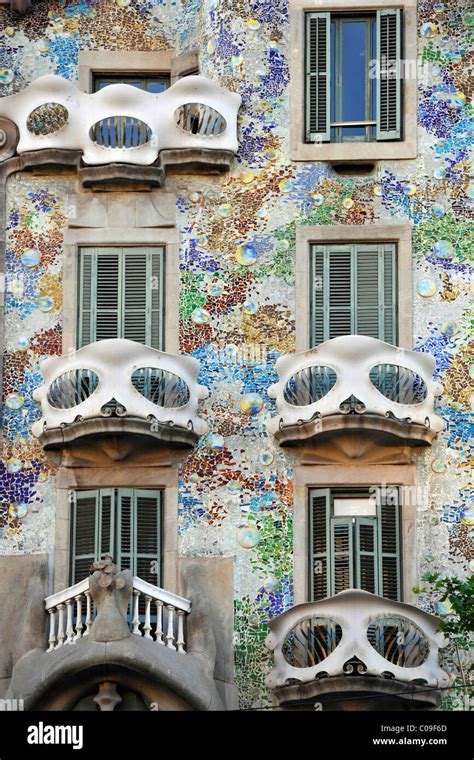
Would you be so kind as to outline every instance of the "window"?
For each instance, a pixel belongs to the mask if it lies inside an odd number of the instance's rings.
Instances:
[[[128,248],[105,248],[81,248],[79,255],[80,278],[78,343],[80,347],[99,340],[114,338],[124,338],[136,341],[163,350],[164,310],[164,247]]]
[[[130,569],[133,575],[137,575],[144,580],[155,585],[160,585],[162,503],[162,492],[158,490],[121,489],[100,489],[75,492],[72,505],[71,570],[70,584],[79,582],[88,576],[90,565],[107,553],[111,554],[116,564],[122,569]]]
[[[116,73],[106,73],[102,74],[93,72],[93,91],[96,92],[109,85],[118,83],[129,84],[145,91],[155,94],[162,92],[169,88],[170,84],[170,74],[149,74],[151,75]]]
[[[402,123],[400,66],[401,58],[401,9],[388,9],[366,14],[306,13],[306,142],[362,142],[396,140],[401,139]]]
[[[310,533],[310,559],[311,563],[310,578],[311,599],[315,601],[351,588],[359,588],[395,600],[400,600],[400,582],[399,493],[397,488],[378,489],[376,494],[370,489],[334,489],[325,488],[309,490]]]
[[[397,248],[395,243],[370,244],[366,243],[331,244],[312,244],[310,250],[310,329],[311,347],[340,335],[359,334],[378,338],[394,345],[397,341]]]

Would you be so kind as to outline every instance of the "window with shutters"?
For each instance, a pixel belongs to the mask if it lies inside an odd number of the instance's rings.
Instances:
[[[79,268],[80,276],[79,291],[78,348],[93,342],[113,338],[123,338],[133,340],[161,350],[164,346],[164,247],[132,248],[81,248],[79,254]]]
[[[72,506],[72,519],[70,584],[77,583],[88,576],[91,563],[109,553],[121,569],[130,569],[133,574],[154,585],[160,585],[161,563],[162,490],[122,489],[100,489],[74,492]]]
[[[356,334],[374,337],[392,344],[397,344],[397,247],[395,243],[350,243],[346,244],[312,244],[310,250],[310,338],[312,347],[341,335]]]
[[[327,12],[306,13],[306,119],[305,138],[307,142],[369,142],[375,140],[399,140],[402,136],[402,100],[400,71],[401,63],[401,37],[402,11],[398,9],[387,9],[368,14],[342,14]]]
[[[309,490],[310,586],[312,600],[317,601],[351,588],[358,588],[396,601],[401,599],[400,560],[400,524],[399,493],[397,488],[377,489],[377,493],[373,493],[374,489],[336,489],[324,488]]]

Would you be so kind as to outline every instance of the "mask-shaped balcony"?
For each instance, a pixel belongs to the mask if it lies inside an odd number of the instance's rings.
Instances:
[[[46,649],[38,647],[29,651],[15,663],[9,692],[14,699],[20,694],[26,710],[194,710],[223,709],[213,679],[215,660],[215,640],[202,631],[205,603],[197,613],[197,624],[192,624],[191,601],[131,575],[130,570],[120,570],[109,554],[91,565],[89,577],[80,582],[45,599],[45,607],[48,618],[49,645]],[[212,630],[212,621],[206,618],[208,627]]]
[[[32,425],[33,434],[39,439],[45,449],[64,449],[79,443],[89,445],[94,441],[100,441],[105,445],[109,444],[108,452],[112,459],[123,459],[140,438],[150,445],[152,439],[160,446],[174,447],[191,446],[207,431],[207,425],[198,415],[198,401],[207,397],[207,389],[197,383],[200,362],[191,357],[165,353],[133,341],[122,339],[109,339],[96,342],[62,356],[46,358],[40,366],[45,382],[33,392],[33,399],[41,405],[42,417]]]
[[[393,441],[399,439],[409,445],[429,444],[444,427],[443,421],[434,411],[435,397],[442,393],[443,387],[433,379],[435,360],[430,354],[404,350],[374,338],[357,335],[349,335],[332,339],[310,350],[280,357],[276,364],[280,381],[268,389],[268,397],[276,399],[277,416],[270,421],[268,428],[282,444],[294,444],[309,439],[351,431],[369,431]]]
[[[112,84],[92,94],[82,92],[71,82],[59,76],[48,75],[38,79],[21,92],[0,99],[0,125],[10,141],[15,139],[14,132],[18,131],[19,137],[16,149],[25,166],[59,164],[76,165],[83,185],[147,181],[160,186],[166,167],[200,168],[213,173],[228,170],[232,159],[238,149],[237,130],[237,115],[241,100],[239,94],[227,92],[210,80],[201,76],[185,76],[164,92],[154,94],[127,84]]]
[[[407,709],[432,707],[440,701],[440,690],[450,685],[452,678],[439,665],[439,651],[446,643],[442,633],[436,632],[439,619],[410,605],[391,601],[362,590],[347,590],[333,597],[316,602],[298,605],[270,621],[266,645],[273,653],[274,665],[267,679],[267,686],[272,689],[279,703],[289,708],[313,709],[316,701],[327,709],[356,709],[349,704],[359,704],[358,709]]]

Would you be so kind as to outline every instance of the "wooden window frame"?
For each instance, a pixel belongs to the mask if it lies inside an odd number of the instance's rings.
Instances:
[[[374,580],[375,594],[384,596],[382,587],[383,569],[383,548],[381,503],[377,503],[376,513],[375,517],[339,517],[334,514],[334,502],[336,498],[343,497],[356,498],[370,496],[370,489],[363,486],[351,487],[307,488],[308,529],[308,587],[310,591],[310,600],[314,600],[314,591],[313,587],[314,575],[312,564],[319,559],[312,552],[313,523],[312,518],[312,497],[318,494],[329,500],[329,505],[326,500],[326,549],[321,558],[326,560],[328,597],[335,595],[333,531],[337,524],[350,524],[350,564],[351,588],[360,588],[357,539],[361,524],[370,524],[374,530],[374,561],[376,568]],[[396,556],[397,564],[397,574],[396,581],[398,592],[398,598],[393,601],[400,601],[403,593],[401,578],[402,546],[400,525],[401,521],[400,490],[397,486],[386,485],[383,494],[390,489],[396,492],[396,506],[397,516],[396,520],[397,548]]]
[[[330,303],[331,299],[331,254],[338,254],[337,248],[343,249],[339,252],[348,252],[350,256],[349,286],[351,295],[350,312],[351,329],[349,334],[367,334],[357,331],[357,318],[365,308],[358,303],[358,289],[359,281],[357,277],[358,255],[365,246],[367,252],[377,258],[378,280],[377,307],[378,315],[378,331],[377,338],[397,345],[397,327],[398,319],[397,310],[398,306],[397,299],[398,292],[397,279],[397,244],[392,242],[348,242],[333,244],[310,244],[310,330],[310,342],[312,346],[318,345],[315,333],[316,287],[316,257],[319,253],[322,257],[322,302],[320,310],[323,315],[323,342],[329,339],[331,311],[347,312],[347,307],[331,307]],[[386,279],[386,255],[391,253],[392,258],[391,271],[392,285],[392,302],[387,305],[385,301]],[[392,323],[392,341],[386,340],[386,311],[391,311]],[[376,250],[367,251],[371,247]],[[372,304],[371,311],[375,308]]]
[[[69,581],[70,585],[80,582],[84,578],[74,578],[74,565],[77,556],[75,552],[76,542],[77,510],[80,509],[78,495],[84,496],[88,493],[98,499],[99,508],[96,512],[94,534],[95,544],[94,557],[93,561],[103,558],[103,553],[98,543],[100,539],[100,513],[103,497],[110,496],[110,539],[111,545],[108,550],[116,563],[123,569],[122,557],[126,554],[130,556],[130,562],[132,575],[139,575],[136,565],[140,553],[135,551],[133,546],[129,552],[122,552],[121,530],[122,526],[121,514],[122,508],[122,497],[130,496],[131,500],[131,521],[134,522],[138,519],[136,498],[146,493],[158,499],[158,508],[157,521],[158,525],[156,558],[157,564],[157,577],[153,585],[161,586],[161,582],[163,558],[163,535],[164,489],[125,488],[119,488],[77,489],[70,492],[72,494],[70,520],[71,531],[70,540],[70,571]],[[150,561],[155,561],[155,555],[150,556]]]
[[[290,59],[290,153],[292,161],[306,161],[365,164],[381,160],[415,159],[417,154],[417,103],[418,97],[416,71],[417,53],[417,23],[416,0],[367,0],[363,2],[351,0],[318,0],[317,11],[323,13],[361,12],[382,11],[396,8],[401,10],[403,15],[402,33],[403,43],[402,58],[410,63],[410,71],[415,73],[403,80],[403,115],[401,127],[402,140],[394,140],[348,143],[322,142],[309,144],[305,140],[306,117],[305,104],[305,14],[316,11],[314,5],[306,0],[289,0],[290,30],[290,48],[292,52]]]
[[[376,464],[358,460],[356,464],[303,464],[293,467],[293,496],[294,500],[293,523],[293,563],[294,605],[310,601],[310,589],[308,575],[309,558],[308,549],[309,544],[308,489],[339,488],[349,489],[379,487],[383,487],[388,484],[392,487],[398,487],[400,494],[399,506],[400,512],[400,545],[402,549],[401,566],[401,601],[410,604],[417,604],[413,588],[419,580],[417,576],[417,549],[416,534],[417,508],[410,495],[417,487],[416,467],[412,464]]]
[[[354,243],[363,242],[373,243],[380,242],[387,243],[394,242],[397,246],[397,300],[398,306],[397,345],[402,348],[413,350],[413,319],[412,306],[413,296],[412,292],[413,282],[412,259],[412,227],[408,224],[389,224],[385,225],[372,224],[368,225],[305,225],[296,227],[296,264],[295,285],[296,341],[296,351],[303,351],[312,348],[310,341],[310,279],[311,275],[310,262],[310,244]]]
[[[192,50],[186,53],[177,55],[174,47],[165,50],[155,51],[147,51],[125,50],[116,51],[106,50],[80,50],[78,58],[78,88],[84,92],[89,93],[94,92],[93,85],[94,74],[109,74],[138,75],[169,74],[171,85],[189,72],[199,70],[199,50]]]
[[[159,331],[158,345],[153,345],[151,331],[151,319],[148,325],[149,332],[148,339],[144,340],[144,345],[148,345],[162,351],[164,350],[164,342],[166,318],[165,301],[166,259],[166,247],[162,245],[150,246],[132,246],[104,246],[98,247],[80,246],[78,251],[79,259],[78,266],[79,276],[78,281],[79,291],[77,301],[78,305],[77,326],[77,344],[79,348],[87,344],[82,342],[81,338],[83,331],[83,311],[82,307],[83,285],[83,270],[85,259],[84,252],[90,252],[92,271],[91,280],[96,283],[97,279],[94,275],[94,268],[97,264],[99,256],[111,256],[116,252],[119,262],[119,280],[117,318],[119,323],[123,322],[125,310],[125,256],[147,254],[147,270],[149,271],[150,285],[146,300],[146,312],[153,311],[152,303],[153,287],[152,279],[153,263],[150,255],[153,251],[160,252],[160,256]],[[91,303],[91,332],[94,320],[93,316],[97,311],[97,304],[92,305],[92,290],[89,294]]]

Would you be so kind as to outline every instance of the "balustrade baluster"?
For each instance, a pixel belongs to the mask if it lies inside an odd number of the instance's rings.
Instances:
[[[47,651],[52,651],[55,647],[56,642],[55,625],[55,609],[54,607],[50,609],[49,608],[48,612],[50,616],[49,643],[49,647]]]
[[[63,646],[65,638],[64,627],[64,613],[65,605],[62,603],[57,606],[58,614],[58,622],[57,647]]]
[[[163,636],[163,602],[157,598],[155,601],[157,609],[157,618],[156,629],[155,634],[157,642],[164,645]]]
[[[185,614],[183,610],[177,609],[176,613],[178,622],[178,632],[176,644],[177,644],[177,651],[185,654],[184,644],[185,646],[184,631],[184,616]]]
[[[74,631],[73,622],[73,612],[74,608],[72,599],[68,599],[66,602],[66,643],[71,644],[73,640]]]
[[[144,598],[145,600],[145,621],[143,631],[144,629],[144,637],[150,639],[152,638],[150,632],[152,628],[151,623],[150,611],[151,605],[151,596],[146,595]]]
[[[92,622],[92,616],[91,599],[89,591],[85,591],[86,603],[86,629],[84,633],[84,637],[85,636],[89,635],[90,629]]]
[[[139,635],[141,635],[139,628],[139,622],[140,624],[139,615],[139,600],[140,592],[134,588],[133,593],[133,606],[132,633]]]
[[[75,597],[76,605],[76,623],[75,627],[76,633],[74,637],[74,642],[82,637],[83,624],[82,619],[82,594],[80,594]]]
[[[168,620],[167,633],[165,637],[166,641],[166,646],[172,649],[176,649],[174,642],[174,617],[175,607],[171,605],[167,605],[168,615]]]

